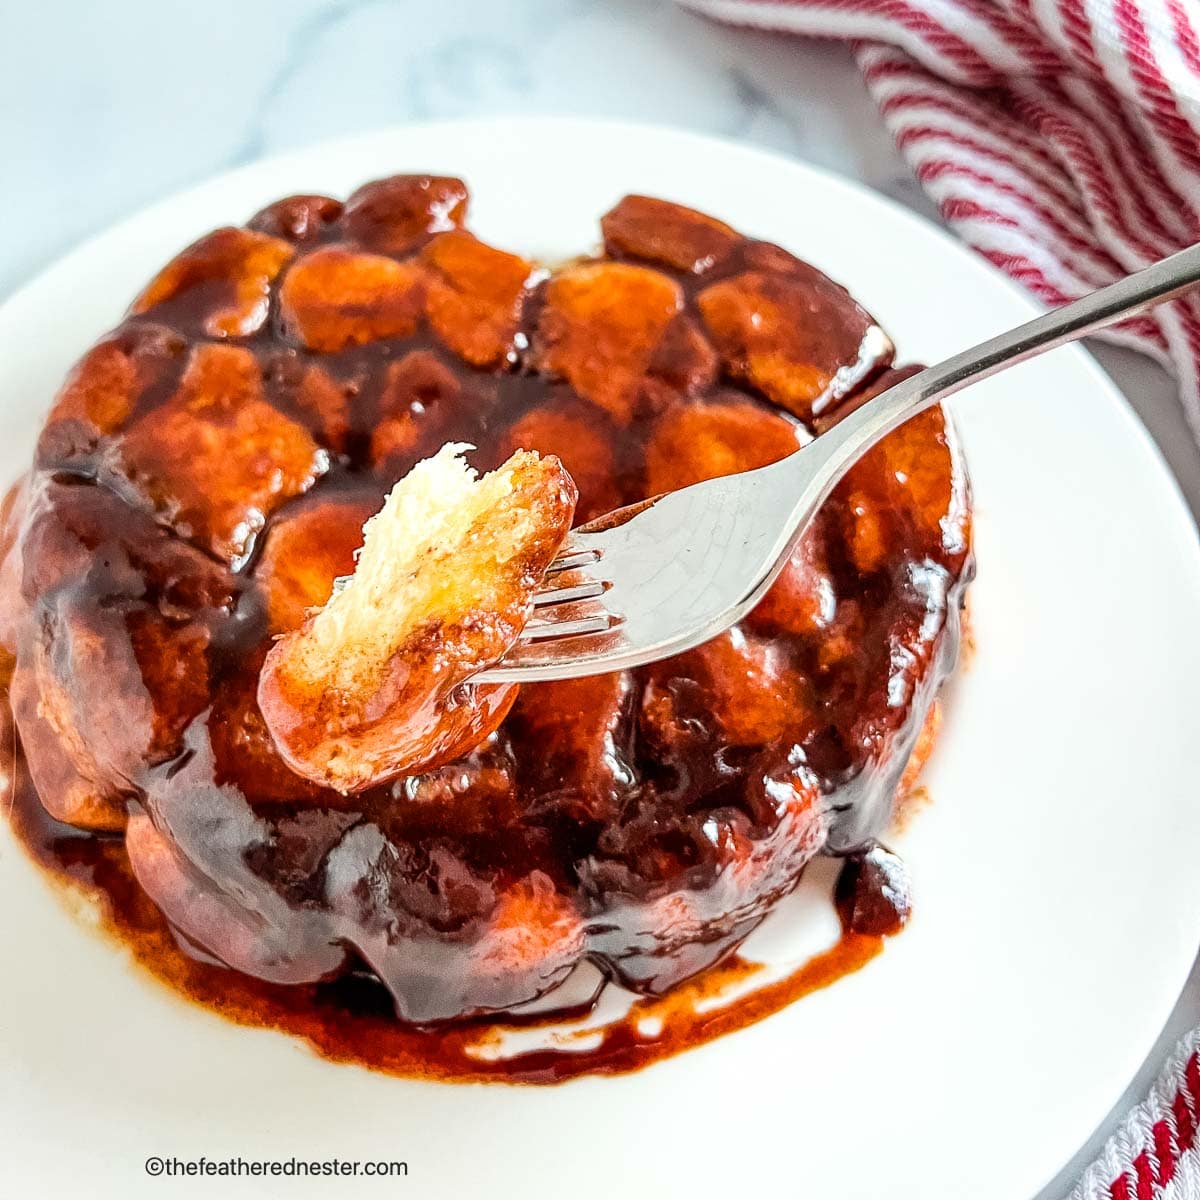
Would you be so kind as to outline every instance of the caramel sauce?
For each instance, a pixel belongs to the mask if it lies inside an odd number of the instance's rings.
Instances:
[[[273,1029],[303,1040],[321,1057],[400,1076],[447,1082],[561,1083],[583,1075],[628,1073],[752,1025],[865,965],[882,951],[886,938],[844,929],[838,942],[789,974],[715,1007],[708,1007],[736,985],[752,982],[762,966],[733,955],[659,997],[638,998],[623,1017],[599,1028],[600,1042],[585,1049],[552,1046],[490,1060],[474,1051],[513,1029],[555,1025],[587,1016],[600,996],[598,991],[581,1004],[544,1014],[491,1020],[478,1018],[425,1029],[397,1021],[385,989],[372,977],[361,973],[318,985],[276,986],[185,953],[163,916],[134,879],[121,838],[92,836],[55,821],[45,812],[18,755],[12,770],[13,788],[10,822],[17,839],[54,885],[80,892],[98,905],[104,931],[130,952],[137,964],[171,990],[237,1024]],[[660,1021],[659,1031],[647,1036],[645,1022]]]
[[[605,253],[548,274],[465,231],[466,190],[458,180],[401,177],[366,186],[346,202],[300,196],[269,207],[245,228],[220,230],[177,256],[68,378],[40,438],[33,475],[0,509],[0,682],[7,680],[20,744],[12,823],[29,854],[54,876],[92,889],[137,960],[177,991],[237,1021],[293,1032],[331,1058],[428,1078],[540,1081],[633,1068],[757,1020],[870,959],[908,911],[901,870],[875,847],[933,740],[936,693],[958,655],[960,606],[971,575],[969,488],[953,431],[938,408],[912,420],[858,462],[811,525],[776,584],[744,622],[701,648],[637,671],[523,688],[496,731],[468,755],[435,770],[348,797],[295,775],[277,754],[255,697],[263,657],[352,568],[363,519],[412,465],[450,440],[475,442],[484,469],[521,447],[559,456],[579,487],[579,521],[668,489],[778,460],[895,378],[888,341],[844,290],[779,248],[745,238],[716,220],[660,201],[629,197],[604,218]],[[695,1006],[746,977],[736,949],[821,852],[850,858],[844,939],[791,976],[710,1011]],[[589,1050],[550,1050],[490,1063],[469,1054],[509,1022],[503,1014],[551,993],[583,961],[643,998]]]

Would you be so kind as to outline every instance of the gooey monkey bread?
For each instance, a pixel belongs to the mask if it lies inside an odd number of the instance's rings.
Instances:
[[[817,852],[859,858],[870,850],[931,741],[936,691],[955,661],[962,596],[971,572],[968,488],[957,440],[940,408],[912,420],[859,461],[821,512],[761,605],[728,632],[687,654],[634,671],[512,688],[459,681],[454,655],[487,658],[515,633],[531,586],[569,523],[574,479],[578,522],[702,478],[763,465],[794,451],[897,375],[887,337],[843,289],[778,247],[745,237],[716,219],[660,200],[629,196],[603,218],[604,251],[550,271],[480,241],[466,229],[467,191],[457,179],[405,175],[369,184],[346,200],[295,196],[199,241],[170,262],[67,378],[40,437],[33,469],[0,512],[0,646],[25,767],[47,812],[66,825],[122,839],[136,878],[188,953],[277,984],[306,984],[365,973],[381,981],[401,1019],[431,1022],[514,1007],[553,988],[586,958],[635,991],[659,993],[727,955],[763,918]],[[523,539],[497,594],[461,596],[461,562],[378,601],[387,618],[360,629],[355,614],[381,562],[435,546],[423,531],[362,551],[359,581],[331,600],[335,579],[354,574],[363,525],[410,470],[449,442],[475,445],[474,467],[507,471],[517,514],[543,504],[548,536]],[[434,756],[392,734],[425,704],[450,724]],[[439,489],[465,486],[460,469],[438,458]],[[376,708],[358,704],[364,674],[378,685]]]

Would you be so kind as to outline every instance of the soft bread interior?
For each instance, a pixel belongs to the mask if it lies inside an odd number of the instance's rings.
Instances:
[[[314,615],[302,641],[308,667],[338,689],[357,689],[422,630],[435,623],[445,630],[473,621],[477,614],[495,612],[511,602],[514,559],[524,554],[539,532],[538,508],[516,501],[520,476],[542,465],[537,454],[519,450],[503,466],[481,478],[462,456],[471,446],[451,442],[432,457],[418,463],[391,491],[381,511],[367,521],[354,575],[339,584],[329,602]]]

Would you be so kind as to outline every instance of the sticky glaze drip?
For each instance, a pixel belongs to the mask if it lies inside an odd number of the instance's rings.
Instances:
[[[371,976],[359,972],[325,984],[290,987],[269,984],[208,961],[193,948],[187,949],[137,883],[120,839],[83,834],[50,818],[38,799],[22,762],[15,763],[11,826],[23,848],[56,885],[85,893],[98,903],[106,933],[127,948],[138,964],[174,992],[240,1025],[271,1029],[301,1039],[324,1058],[400,1076],[446,1082],[560,1083],[585,1075],[630,1073],[758,1022],[867,964],[883,949],[884,937],[854,932],[844,921],[840,941],[790,974],[722,1006],[701,1011],[698,1006],[753,978],[761,968],[734,955],[662,996],[639,999],[624,1016],[604,1027],[599,1045],[585,1049],[548,1047],[493,1060],[481,1059],[475,1049],[515,1029],[562,1023],[589,1015],[599,994],[578,1005],[530,1018],[474,1019],[426,1029],[397,1021],[385,989]],[[644,1024],[653,1019],[661,1023],[661,1031],[647,1036]]]

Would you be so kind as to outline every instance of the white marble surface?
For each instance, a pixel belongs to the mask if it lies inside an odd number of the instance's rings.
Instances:
[[[672,124],[750,141],[839,170],[930,214],[931,209],[882,128],[845,50],[717,27],[673,8],[667,0],[372,0],[207,0],[203,5],[144,0],[35,4],[27,0],[0,0],[0,155],[6,237],[0,245],[0,301],[87,235],[182,186],[265,154],[343,134],[416,119],[511,113],[576,113]],[[1194,511],[1200,511],[1200,452],[1188,434],[1164,374],[1128,353],[1103,350],[1099,356],[1141,413],[1180,479]],[[1167,1031],[1129,1096],[1139,1095],[1176,1036],[1200,1018],[1200,975],[1194,975]],[[1039,1200],[1063,1197],[1116,1111],[1087,1148],[1063,1147],[1064,1171]]]

